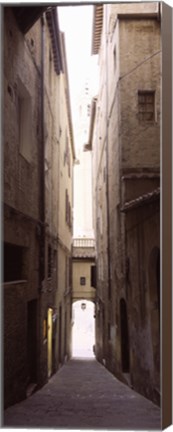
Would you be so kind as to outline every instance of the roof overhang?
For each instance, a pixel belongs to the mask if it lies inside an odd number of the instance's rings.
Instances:
[[[100,46],[101,38],[103,23],[103,9],[104,5],[103,4],[99,4],[94,6],[93,23],[92,39],[92,43],[91,54],[93,55],[98,54]]]
[[[72,152],[73,156],[73,161],[74,161],[76,156],[75,153],[74,139],[73,130],[72,118],[71,105],[70,97],[69,84],[68,68],[67,63],[66,51],[65,38],[65,34],[62,32],[60,32],[61,43],[62,55],[63,71],[65,75],[65,94],[67,106],[67,113],[69,125],[69,128],[71,143]]]
[[[19,28],[22,33],[26,34],[36,22],[43,14],[43,13],[49,9],[51,9],[50,5],[40,6],[20,6],[16,5],[12,7],[12,9],[14,14]]]
[[[127,202],[124,205],[121,209],[121,212],[127,213],[128,211],[133,210],[137,208],[145,205],[150,204],[156,201],[159,201],[160,197],[160,187],[158,187],[158,188],[146,194],[144,194],[138,197],[137,198]]]
[[[63,66],[63,62],[61,48],[60,33],[58,19],[58,15],[57,8],[55,7],[46,11],[46,17],[50,34],[52,46],[54,61],[55,70],[57,74],[60,74],[61,70],[62,72],[64,71]]]
[[[117,14],[117,18],[121,20],[142,20],[146,19],[147,20],[158,19],[159,17],[158,12],[152,12],[144,13],[140,12],[142,13],[119,13]]]

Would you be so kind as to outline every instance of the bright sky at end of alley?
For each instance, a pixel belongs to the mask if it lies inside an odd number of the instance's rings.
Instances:
[[[65,38],[67,61],[69,80],[71,102],[73,122],[73,125],[76,114],[77,107],[76,105],[79,94],[86,78],[91,76],[92,89],[93,97],[97,87],[97,56],[91,56],[92,27],[93,21],[93,5],[88,6],[68,6],[58,7],[58,13],[60,30],[65,33]]]

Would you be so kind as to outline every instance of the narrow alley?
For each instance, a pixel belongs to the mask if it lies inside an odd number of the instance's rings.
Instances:
[[[4,164],[3,193],[3,366],[4,426],[17,427],[127,429],[160,429],[162,393],[160,347],[160,171],[161,65],[162,56],[161,39],[162,7],[157,2],[95,3],[76,5],[29,4],[3,7],[3,132],[4,136],[3,159]]]
[[[63,365],[61,369],[55,374],[43,388],[24,401],[9,408],[5,411],[4,420],[5,427],[20,427],[27,428],[34,427],[41,428],[92,429],[128,429],[143,430],[160,429],[160,410],[157,406],[122,383],[107,371],[105,367],[93,359],[84,360],[80,359],[73,359]]]

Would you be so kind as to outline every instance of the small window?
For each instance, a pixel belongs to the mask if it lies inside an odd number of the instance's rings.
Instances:
[[[25,253],[26,249],[23,247],[5,242],[4,244],[3,255],[3,264],[4,266],[3,270],[4,282],[10,282],[19,280],[26,279],[25,268]]]
[[[113,55],[114,67],[114,72],[116,69],[117,55],[116,54],[116,46],[115,46],[113,51]]]
[[[80,277],[80,285],[84,285],[82,286],[86,285],[86,278],[84,277]]]
[[[91,108],[90,104],[88,104],[87,107],[87,116],[90,116]]]
[[[155,119],[155,92],[153,91],[138,91],[138,112],[139,120],[142,121],[154,121]]]

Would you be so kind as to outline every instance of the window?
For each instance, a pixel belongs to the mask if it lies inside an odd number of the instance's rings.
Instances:
[[[88,104],[87,107],[87,116],[90,116],[91,108],[90,104]]]
[[[139,120],[142,121],[154,121],[155,119],[155,92],[153,91],[138,91],[138,112]]]
[[[3,253],[4,253],[3,260],[4,268],[3,270],[4,282],[8,282],[26,279],[25,266],[25,255],[26,249],[23,247],[5,242],[4,244],[4,248]]]
[[[86,278],[84,277],[80,277],[80,285],[84,286],[85,284],[86,286]]]
[[[70,229],[72,229],[72,212],[71,205],[69,199],[68,191],[66,188],[65,195],[65,212],[66,222]]]
[[[67,130],[66,133],[66,147],[64,153],[64,167],[66,163],[68,167],[68,175],[70,178],[71,174],[71,165],[70,167],[71,163],[70,156],[69,143],[69,139],[67,134]]]
[[[113,52],[114,68],[114,72],[116,69],[116,64],[117,60],[116,51],[116,47],[115,45]]]

